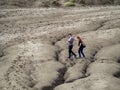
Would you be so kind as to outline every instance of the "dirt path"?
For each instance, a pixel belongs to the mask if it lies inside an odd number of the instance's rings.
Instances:
[[[108,6],[106,7],[77,8],[57,9],[53,8],[45,9],[46,8],[40,9],[1,9],[0,12],[0,72],[1,70],[0,77],[0,90],[89,90],[119,90],[120,86],[120,68],[119,64],[120,60],[120,54],[119,56],[120,50],[120,6],[113,7],[115,6]],[[86,44],[87,46],[84,51],[86,55],[86,59],[82,58],[78,59],[67,60],[67,54],[68,56],[67,47],[67,39],[66,35],[70,32],[75,36],[80,35]],[[75,41],[74,51],[77,53],[77,41]]]

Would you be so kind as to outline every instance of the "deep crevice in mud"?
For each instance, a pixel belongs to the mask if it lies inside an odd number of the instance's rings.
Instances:
[[[52,90],[56,87],[60,85],[65,83],[65,81],[64,76],[67,70],[67,67],[66,64],[64,69],[61,69],[58,71],[60,74],[58,78],[55,82],[56,83],[52,83],[54,84],[50,87],[48,86],[49,87],[45,87],[41,90]],[[64,65],[64,64],[60,62],[59,58],[60,54],[62,51],[62,50],[59,45],[56,45],[56,43],[60,41],[66,37],[64,34],[62,37],[58,38],[54,41],[53,39],[52,44],[52,45],[56,47],[54,48],[58,48],[57,49],[56,53],[55,51],[56,57],[55,56],[56,60],[57,61]]]
[[[0,52],[0,58],[4,56],[5,56],[3,52]]]
[[[56,57],[56,61],[59,61],[59,55],[60,51],[56,51],[58,52],[55,52],[56,56],[55,59]]]
[[[65,82],[64,75],[67,69],[68,68],[64,68],[57,71],[61,74],[58,76],[58,77],[51,86],[47,86],[42,88],[42,90],[53,90],[55,87],[60,85],[64,83]]]
[[[43,87],[42,90],[53,90],[55,87],[60,85],[64,83],[65,81],[64,76],[67,70],[66,66],[65,68],[63,68],[59,70],[58,69],[59,74],[58,78],[54,81],[54,84],[53,82],[51,86],[49,86]],[[59,41],[54,42],[52,42],[52,45],[56,47],[54,48],[57,48],[57,51],[55,53],[56,56],[55,57],[56,61],[60,62],[59,61],[59,55],[61,52],[60,47],[57,45],[55,44],[62,39],[63,38],[59,39],[58,40]],[[62,64],[61,61],[60,63]]]
[[[48,87],[43,87],[42,90],[53,90],[53,87],[51,86],[46,86]]]
[[[116,62],[120,63],[120,59]]]
[[[85,76],[81,78],[87,78],[87,77],[91,75],[89,74],[87,74],[87,70],[89,66],[92,62],[87,65],[86,66],[84,69],[83,75],[84,73]]]
[[[96,61],[94,57],[95,57],[95,56],[99,50],[97,51],[95,51],[95,52],[92,56],[90,60],[91,62],[91,63],[95,61]]]
[[[55,51],[56,57],[55,56],[56,61],[60,62],[59,61],[59,55],[61,52],[61,50],[59,46],[57,45],[56,44],[56,43],[53,44],[57,49],[56,53]]]
[[[2,45],[0,45],[0,58],[4,56],[5,56],[5,54],[3,50],[4,50],[2,47]]]
[[[113,76],[117,78],[120,78],[120,71],[118,72],[116,72]]]
[[[94,58],[98,51],[94,51],[96,52],[94,53],[92,58],[88,60],[91,62],[87,65],[86,66],[83,73],[85,76],[80,79],[85,78],[86,78],[90,76],[90,75],[91,74],[87,73],[90,63],[91,65],[94,61],[95,63],[95,58]]]

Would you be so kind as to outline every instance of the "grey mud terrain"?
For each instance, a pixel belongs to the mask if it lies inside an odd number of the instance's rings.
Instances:
[[[0,9],[0,90],[120,90],[120,6],[108,6],[104,7],[100,6],[101,7],[84,7],[76,8],[51,8],[47,9],[47,8],[35,9],[29,8],[31,9]],[[65,36],[70,32],[71,32],[75,38],[79,34],[87,45],[84,51],[86,55],[86,58],[75,59],[67,60],[68,50],[67,45],[67,41],[68,37]],[[74,47],[73,51],[76,53],[78,48],[77,43],[77,39],[74,43]]]

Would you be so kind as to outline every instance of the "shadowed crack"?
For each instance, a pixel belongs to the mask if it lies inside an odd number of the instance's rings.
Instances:
[[[0,45],[0,57],[6,56],[4,54],[2,45]]]
[[[116,62],[120,63],[120,59]]]
[[[41,89],[43,90],[52,90],[57,86],[58,86],[64,83],[65,81],[64,76],[67,70],[67,68],[65,67],[63,68],[58,70],[59,74],[57,79],[53,82],[51,86],[46,86]],[[54,45],[57,43],[55,42],[52,43],[57,49],[56,53],[55,51],[56,56],[55,57],[56,61],[60,62],[59,61],[59,55],[61,52],[61,51],[59,47],[60,46]],[[60,41],[62,39],[57,40]]]
[[[0,57],[3,57],[4,55],[4,53],[2,52],[0,52]]]
[[[42,88],[42,90],[53,90],[55,87],[60,85],[64,83],[65,82],[64,75],[67,70],[66,66],[65,68],[63,68],[57,71],[60,73],[57,79],[53,82],[51,86],[47,86]]]
[[[113,75],[113,76],[117,78],[120,78],[120,71],[118,72]]]

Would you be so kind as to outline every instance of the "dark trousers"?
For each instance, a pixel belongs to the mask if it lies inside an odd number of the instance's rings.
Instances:
[[[76,58],[76,54],[72,51],[73,45],[72,45],[68,46],[69,51],[68,49],[69,54],[68,58],[71,58],[71,54],[73,54]]]
[[[78,50],[79,56],[80,58],[82,53],[83,58],[84,56],[85,58],[85,54],[83,52],[84,47],[82,43]]]

